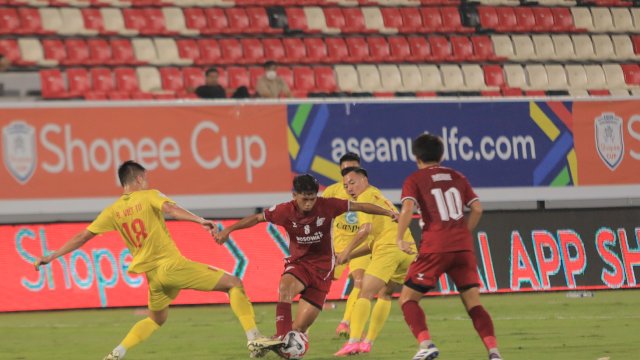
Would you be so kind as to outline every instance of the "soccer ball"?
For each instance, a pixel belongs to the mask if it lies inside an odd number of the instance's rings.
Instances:
[[[280,355],[281,355],[287,359],[298,360],[303,358],[309,347],[308,343],[308,339],[306,334],[294,330],[287,333],[284,337],[284,345],[279,351]]]

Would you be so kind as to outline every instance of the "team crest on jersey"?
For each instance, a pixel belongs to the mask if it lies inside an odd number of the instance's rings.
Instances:
[[[358,221],[358,217],[356,212],[354,212],[350,211],[345,214],[345,219],[348,225],[349,224],[356,224]]]
[[[316,226],[318,227],[322,226],[325,220],[326,219],[322,217],[318,217],[316,221]]]
[[[10,123],[2,129],[3,158],[5,166],[9,172],[20,184],[24,184],[28,182],[34,173],[36,168],[36,150],[35,129],[24,121],[18,120]]]
[[[621,118],[612,113],[604,113],[595,119],[595,136],[597,152],[602,160],[612,171],[616,169],[623,159],[624,151],[623,128],[623,122]]]

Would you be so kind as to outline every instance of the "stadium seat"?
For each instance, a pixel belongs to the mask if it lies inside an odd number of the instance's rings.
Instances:
[[[325,8],[325,17],[328,27],[340,28],[341,32],[346,33],[370,33],[377,32],[377,29],[373,29],[367,28],[364,16],[360,7],[354,7],[350,8]],[[342,14],[342,18],[340,17],[340,13]]]
[[[551,9],[553,16],[556,30],[559,32],[585,32],[588,30],[584,28],[578,28],[575,23],[573,16],[571,12],[568,8],[564,7],[557,7]]]
[[[376,65],[357,65],[356,69],[358,81],[361,90],[365,92],[374,94],[375,93],[383,92],[382,82],[381,78],[380,73]]]
[[[63,43],[60,39],[42,39],[41,43],[44,55],[45,58],[51,60],[55,61],[60,64],[69,65],[71,64],[67,62],[67,54],[66,49]],[[72,65],[78,65],[77,63]]]
[[[200,8],[183,8],[183,13],[187,29],[192,31],[196,31],[202,35],[206,35],[215,33],[215,30],[208,28],[207,16],[204,10]]]
[[[573,60],[577,58],[572,39],[569,35],[552,35],[551,38],[554,46],[555,56],[556,60],[562,61]]]
[[[242,33],[244,29],[232,26],[225,12],[222,8],[206,8],[204,11],[207,28],[204,29],[204,33],[213,34],[217,34]],[[242,19],[240,12],[231,12],[234,17],[234,21],[233,25],[237,26],[241,26]],[[246,22],[243,26],[248,27],[248,19],[244,13]],[[198,18],[198,26],[202,20]],[[203,29],[199,29],[201,33],[203,33]]]
[[[499,92],[500,88],[496,86],[488,85],[485,80],[484,72],[481,66],[477,64],[462,64],[461,68],[464,79],[465,89],[468,91],[494,91]]]
[[[567,74],[568,82],[570,90],[586,90],[589,86],[587,77],[585,69],[582,65],[566,65],[565,70]]]
[[[357,62],[370,62],[374,61],[370,55],[369,49],[368,45],[366,41],[363,37],[346,37],[345,41],[349,54],[349,59],[346,61]]]
[[[460,11],[458,7],[448,6],[444,6],[439,9],[441,14],[443,27],[444,31],[448,30],[453,32],[462,33],[469,33],[476,32],[474,28],[465,27],[462,23]]]
[[[36,65],[45,67],[54,66],[58,65],[58,61],[45,58],[43,49],[40,42],[37,38],[18,38],[18,46],[20,50],[21,59],[25,61]]]
[[[168,65],[168,63],[159,59],[157,50],[151,38],[134,38],[131,42],[134,51],[135,57],[138,61],[146,64],[159,65]]]
[[[626,84],[631,85],[640,86],[640,65],[635,63],[633,64],[622,64],[621,67],[623,71]]]
[[[83,68],[70,68],[65,71],[66,74],[69,92],[75,94],[79,94],[82,96],[92,91],[91,85],[91,81],[87,69]]]
[[[145,61],[140,61],[136,58],[132,44],[129,39],[122,39],[112,38],[110,41],[112,56],[115,63],[122,65],[138,65],[145,64]]]
[[[596,32],[612,32],[616,30],[613,21],[612,15],[608,7],[591,7],[591,15],[593,23],[593,30]]]
[[[417,61],[417,57],[412,54],[411,49],[406,37],[402,36],[391,36],[387,38],[392,61],[397,61],[394,59],[401,59],[406,62],[413,62]]]
[[[362,7],[362,14],[364,18],[366,28],[378,33],[387,34],[394,34],[398,33],[398,28],[390,28],[386,27],[380,8],[374,7]]]
[[[195,63],[208,64],[217,64],[224,63],[225,61],[222,54],[222,50],[219,43],[216,39],[200,39],[197,41],[201,60]]]
[[[250,27],[258,33],[265,34],[275,34],[282,33],[282,28],[273,28],[270,26],[269,19],[266,9],[263,7],[248,7],[246,11],[249,21]]]
[[[184,59],[188,59],[192,60],[194,64],[207,64],[208,62],[201,58],[200,50],[198,46],[198,42],[194,39],[176,39],[176,45],[179,57]]]
[[[464,80],[464,76],[460,67],[458,64],[441,64],[440,67],[440,71],[442,76],[444,88],[443,86],[443,91],[450,92],[467,91],[467,89]]]
[[[287,17],[289,30],[294,31],[300,31],[306,33],[314,32],[314,31],[318,33],[319,29],[312,31],[309,27],[305,13],[304,9],[299,7],[285,7],[285,13]]]
[[[451,44],[453,58],[457,61],[462,62],[484,61],[486,59],[482,59],[476,56],[473,51],[473,46],[470,38],[466,36],[450,36],[449,40]]]
[[[572,7],[570,11],[573,17],[573,20],[575,27],[586,30],[589,32],[596,32],[591,13],[590,9],[586,7]]]
[[[122,14],[120,9],[114,8],[104,7],[106,8],[100,8],[100,12],[102,16],[104,27],[107,32],[114,33],[125,36],[135,36],[140,33],[136,30],[127,28]]]
[[[407,39],[411,51],[412,57],[417,61],[422,62],[433,61],[437,61],[432,53],[431,45],[429,41],[425,37],[419,36],[408,36]]]
[[[384,28],[392,30],[396,30],[401,33],[406,32],[412,32],[412,29],[405,26],[403,22],[403,16],[401,12],[403,8],[391,7],[381,7],[379,9],[383,22]]]
[[[171,98],[175,97],[173,91],[165,90],[163,88],[159,70],[158,68],[149,66],[145,66],[143,67],[139,67],[135,69],[138,80],[139,86],[141,91],[145,93],[149,93],[154,95],[154,98]]]
[[[532,7],[531,10],[532,11],[537,31],[544,33],[555,32],[559,30],[556,26],[551,8],[547,7]]]
[[[265,60],[269,60],[274,61],[278,63],[286,63],[295,62],[295,58],[290,58],[286,56],[285,49],[283,43],[280,39],[276,38],[266,38],[262,40],[262,44],[264,51]],[[264,61],[259,61],[259,63],[263,63]]]
[[[441,13],[437,7],[420,7],[420,12],[422,19],[422,27],[423,31],[430,32],[454,32],[456,29],[446,27],[443,21]]]
[[[510,59],[517,61],[525,61],[533,59],[537,59],[537,56],[532,39],[529,35],[512,35],[511,39],[514,45],[514,49],[515,55]]]
[[[87,39],[87,46],[89,53],[90,61],[92,64],[113,65],[118,64],[118,61],[114,60],[112,56],[112,51],[111,47],[107,41],[102,38],[95,37]]]
[[[513,8],[518,26],[522,31],[527,32],[539,32],[543,31],[541,27],[540,28],[536,26],[536,20],[535,15],[531,7],[521,6],[517,6]]]
[[[44,29],[42,23],[41,17],[38,9],[25,7],[20,7],[17,11],[20,18],[20,25],[21,29],[20,33],[27,34],[33,34],[44,35],[53,34],[53,32]]]
[[[612,35],[611,38],[615,50],[616,58],[623,60],[636,60],[640,57],[634,52],[633,44],[630,37],[626,35]]]
[[[591,38],[593,44],[595,55],[598,61],[609,60],[613,60],[618,59],[614,47],[614,45],[609,35],[599,34],[597,35],[593,35]]]
[[[603,68],[599,65],[585,65],[584,67],[588,81],[589,89],[607,89],[607,82],[605,74]]]
[[[444,89],[444,86],[441,72],[436,65],[419,65],[418,67],[421,75],[422,81],[421,87],[420,91],[440,91]]]
[[[315,74],[313,68],[306,66],[298,66],[293,68],[293,77],[294,87],[298,95],[302,95],[306,97],[308,93],[316,92]]]
[[[338,37],[328,37],[330,38],[325,38],[325,42],[327,51],[327,55],[331,62],[336,62],[334,63],[343,62],[350,62],[353,60],[350,56],[345,39]]]
[[[318,92],[327,93],[334,93],[338,88],[337,82],[333,68],[328,66],[315,66],[314,69],[316,85]]]
[[[602,68],[604,72],[607,86],[607,89],[625,89],[630,88],[626,82],[625,78],[624,73],[620,64],[615,64],[611,63],[609,64],[603,64]]]
[[[507,59],[496,55],[494,49],[493,44],[490,37],[486,35],[478,35],[476,36],[471,36],[470,40],[471,40],[474,55],[478,60],[485,61],[503,61]]]
[[[422,76],[419,69],[417,65],[399,65],[399,69],[402,81],[403,91],[415,93],[422,90]]]
[[[0,34],[4,35],[11,34],[22,34],[26,33],[24,28],[21,27],[20,19],[18,13],[15,8],[0,8]]]
[[[227,68],[227,74],[228,82],[227,86],[231,89],[236,89],[241,86],[250,87],[250,78],[246,68],[242,67],[233,66]]]
[[[360,88],[359,79],[358,73],[354,66],[350,65],[337,65],[334,67],[337,80],[337,84],[340,91],[352,93],[355,92],[362,92],[362,89]]]
[[[182,69],[182,73],[185,89],[195,89],[199,86],[204,85],[205,81],[205,77],[204,70],[200,68],[194,67],[186,67]]]
[[[481,6],[477,8],[480,25],[481,28],[488,30],[501,31],[500,25],[497,13],[495,7]]]
[[[20,50],[17,41],[14,39],[0,39],[0,53],[1,53],[10,60],[12,64],[19,66],[31,66],[35,65],[35,61],[30,61],[24,60],[21,56]]]
[[[506,87],[505,79],[503,71],[501,65],[483,65],[482,67],[484,74],[484,79],[487,86],[493,87],[502,88]]]
[[[250,22],[249,16],[244,8],[236,7],[232,7],[225,10],[229,28],[230,32],[237,34],[248,33],[256,34],[262,32],[260,28],[255,27],[254,28]],[[209,17],[209,22],[211,25],[211,17]],[[216,30],[220,28],[219,26],[215,26]]]
[[[529,86],[527,81],[525,72],[522,65],[514,64],[508,64],[503,67],[505,76],[506,82],[509,88],[516,88],[524,90],[528,90]]]
[[[240,45],[242,49],[242,63],[256,64],[264,62],[265,57],[265,53],[262,44],[259,39],[255,38],[244,38],[240,40]],[[225,41],[225,46],[229,43]]]
[[[161,79],[162,89],[175,93],[177,97],[187,97],[186,89],[183,78],[183,72],[179,68],[173,67],[163,67],[159,69],[159,74]]]
[[[319,38],[305,37],[303,41],[305,45],[307,56],[309,58],[309,62],[326,62],[332,63],[337,60],[329,57],[327,46],[323,40],[324,39]]]
[[[453,61],[458,60],[453,57],[453,50],[449,41],[446,37],[437,35],[435,36],[429,36],[428,40],[430,47],[433,60],[437,62],[444,62]]]
[[[492,35],[491,38],[494,50],[497,56],[504,59],[511,59],[515,57],[515,52],[512,40],[508,35]]]
[[[199,30],[191,29],[187,27],[184,15],[183,10],[177,7],[163,7],[161,10],[167,32],[168,33],[173,33],[178,34],[184,36],[196,36],[200,34]]]
[[[573,35],[572,40],[576,54],[576,57],[580,60],[593,60],[597,59],[594,47],[593,48],[593,43],[589,35]]]
[[[134,68],[128,68],[122,67],[120,68],[116,68],[113,72],[115,79],[116,90],[129,94],[130,94],[132,98],[138,98],[142,97],[142,93],[139,87],[139,83]]]
[[[366,38],[366,42],[370,54],[371,62],[375,62],[379,63],[384,62],[404,61],[404,59],[400,59],[392,57],[389,46],[387,42],[385,37],[379,36],[371,36]]]
[[[67,91],[64,79],[62,73],[59,69],[41,69],[39,73],[41,84],[42,97],[45,99],[65,99],[79,96],[79,94],[73,94]]]
[[[220,49],[222,54],[222,63],[229,64],[242,64],[247,63],[247,59],[243,58],[243,50],[241,44],[237,39],[233,38],[225,38],[219,40]],[[202,46],[201,51],[202,53]]]
[[[305,63],[312,62],[308,56],[304,41],[300,38],[287,37],[282,39],[282,45],[285,54],[283,58],[284,62],[293,63]],[[267,46],[265,43],[265,47]]]
[[[86,29],[98,32],[102,35],[116,34],[116,31],[107,31],[104,25],[102,14],[98,8],[82,8],[81,13],[83,18],[83,22]]]
[[[524,32],[528,30],[519,24],[514,10],[514,7],[508,6],[502,6],[496,8],[496,12],[498,19],[498,26],[495,31],[504,32]]]
[[[546,34],[544,35],[532,35],[531,37],[536,55],[536,59],[541,60],[556,60],[557,56],[555,51],[554,44],[550,35]]]
[[[545,90],[549,88],[549,79],[544,65],[540,64],[529,64],[525,66],[525,70],[529,85],[529,89],[540,90]]]
[[[282,78],[289,88],[292,93],[293,97],[305,97],[301,95],[303,94],[297,92],[294,86],[294,82],[293,71],[289,67],[285,66],[279,66],[276,68],[276,72],[279,77]],[[264,73],[264,68],[260,66],[261,71],[259,72],[261,77]],[[257,78],[256,81],[257,84]]]
[[[565,91],[569,89],[567,75],[564,66],[557,64],[553,64],[551,65],[544,65],[547,74],[548,82],[547,89],[551,90]]]
[[[633,22],[633,18],[628,8],[624,7],[619,7],[617,8],[610,8],[610,10],[614,27],[613,31],[617,32],[626,33],[635,31],[635,27]]]
[[[105,67],[92,67],[89,71],[93,91],[101,92],[106,94],[110,92],[114,91],[115,87],[113,75],[110,69]]]
[[[162,38],[154,38],[153,42],[155,46],[158,57],[158,61],[162,64],[183,65],[190,65],[194,63],[193,59],[187,58],[182,58],[179,53],[176,42],[171,38],[164,37]]]

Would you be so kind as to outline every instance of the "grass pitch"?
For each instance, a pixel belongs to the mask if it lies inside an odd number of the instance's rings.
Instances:
[[[492,316],[502,354],[506,360],[640,360],[640,311],[640,290],[598,291],[593,298],[567,298],[565,293],[486,295],[482,297],[483,303]],[[118,309],[0,314],[0,359],[52,360],[101,359],[121,340],[132,325],[144,316],[144,309]],[[131,350],[127,355],[127,360],[160,359],[246,359],[245,339],[240,326],[227,306],[198,306],[194,307],[176,307],[171,310],[168,322],[146,342]],[[421,303],[428,316],[428,323],[433,339],[441,351],[440,360],[469,360],[486,359],[485,351],[457,296],[422,299]],[[399,307],[395,301],[389,319],[370,355],[359,356],[354,359],[412,359],[416,344],[403,319]],[[342,315],[345,302],[339,302],[336,309],[325,310],[310,331],[310,349],[305,360],[329,360],[344,341],[335,338],[334,330]],[[256,305],[257,321],[264,334],[274,333],[274,305]],[[273,353],[267,359],[277,359]]]

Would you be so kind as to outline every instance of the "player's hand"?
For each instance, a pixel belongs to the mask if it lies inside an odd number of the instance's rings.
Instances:
[[[347,253],[343,251],[344,252],[338,253],[336,255],[336,263],[340,265],[342,265],[348,263],[350,260],[350,254]]]
[[[397,239],[397,246],[404,252],[410,255],[416,254],[412,247],[412,244],[409,242],[405,241],[402,239]]]
[[[209,232],[211,236],[215,237],[218,232],[218,227],[216,223],[214,221],[210,220],[203,219],[203,221],[201,221],[201,225]]]
[[[36,271],[39,271],[40,267],[41,266],[46,265],[52,260],[47,256],[43,257],[39,257],[33,262]]]
[[[390,218],[391,216],[392,221],[397,222],[399,218],[399,213],[395,211],[390,211],[389,216]]]
[[[228,239],[230,232],[229,233],[228,229],[223,229],[222,231],[218,232],[217,233],[214,237],[216,242],[221,245],[225,243]]]

